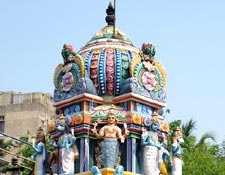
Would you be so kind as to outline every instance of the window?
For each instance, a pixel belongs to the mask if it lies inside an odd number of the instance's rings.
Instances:
[[[4,116],[0,116],[0,131],[3,132],[4,132],[4,126],[5,122],[4,124],[5,120],[4,122]]]
[[[19,93],[20,94],[14,94],[13,97],[13,104],[22,104],[23,102],[23,95]]]

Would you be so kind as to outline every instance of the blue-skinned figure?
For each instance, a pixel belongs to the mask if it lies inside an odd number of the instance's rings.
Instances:
[[[74,173],[74,167],[75,161],[74,156],[75,158],[75,153],[74,149],[76,141],[76,137],[74,135],[70,134],[69,129],[65,121],[65,117],[62,115],[61,115],[59,120],[56,125],[56,129],[63,134],[58,138],[57,144],[56,142],[52,145],[59,149],[59,163],[61,166],[60,172],[57,174],[66,175],[73,175]]]
[[[157,115],[154,115],[151,119],[147,118],[146,118],[144,122],[145,126],[149,127],[149,131],[142,130],[141,143],[143,147],[143,174],[146,175],[159,175],[160,172],[158,168],[158,163],[157,159],[158,153],[158,149],[160,149],[162,145],[158,142],[158,139],[157,132],[159,128],[159,123],[157,117]]]

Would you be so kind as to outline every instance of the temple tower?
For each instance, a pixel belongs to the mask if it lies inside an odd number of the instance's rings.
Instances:
[[[162,115],[160,119],[160,112],[166,105],[166,93],[165,89],[166,83],[166,73],[161,63],[155,59],[155,46],[148,42],[143,44],[140,48],[136,47],[127,35],[114,25],[114,9],[111,2],[106,11],[107,15],[105,19],[108,24],[95,34],[79,51],[75,52],[71,44],[64,44],[62,51],[63,63],[59,64],[55,69],[54,80],[55,89],[54,94],[54,106],[58,116],[62,114],[65,116],[69,127],[74,129],[75,136],[77,137],[77,145],[79,152],[79,158],[75,164],[75,173],[80,173],[89,171],[92,166],[98,166],[100,170],[104,167],[101,158],[101,139],[96,138],[92,131],[94,122],[99,122],[99,127],[107,123],[106,119],[108,111],[113,108],[116,112],[117,124],[123,131],[124,123],[126,123],[127,127],[130,132],[124,143],[120,145],[118,158],[115,166],[120,164],[124,167],[125,171],[138,174],[142,174],[142,152],[140,138],[145,119],[155,115],[159,116],[162,126],[164,123]],[[57,135],[57,132],[54,127],[48,131],[52,136]]]

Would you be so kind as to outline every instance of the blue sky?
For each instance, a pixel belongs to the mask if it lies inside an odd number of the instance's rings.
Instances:
[[[198,137],[208,131],[213,131],[216,135],[218,144],[225,139],[225,129],[223,108],[225,108],[225,81],[224,77],[225,73],[225,1],[221,0],[209,1],[211,0],[196,0],[182,1],[178,0],[166,1],[152,1],[148,0],[134,1],[117,0],[117,18],[116,25],[129,36],[135,45],[140,48],[143,42],[150,42],[154,44],[157,50],[155,59],[160,61],[165,67],[167,74],[167,107],[171,110],[170,114],[166,116],[166,121],[170,122],[174,120],[180,119],[185,122],[192,118],[197,121],[197,129],[193,132]],[[77,51],[89,41],[94,34],[106,25],[105,18],[106,14],[105,11],[110,1],[108,0],[85,0],[81,1],[69,0],[60,1],[52,0],[40,0],[36,1],[24,0],[17,1],[13,0],[0,1],[0,22],[1,26],[0,39],[1,67],[0,82],[0,91],[31,92],[38,92],[53,93],[54,88],[53,81],[54,70],[58,64],[62,63],[61,50],[64,43],[71,43],[76,51]]]

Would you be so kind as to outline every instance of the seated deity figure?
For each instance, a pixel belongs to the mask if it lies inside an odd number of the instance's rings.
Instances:
[[[182,159],[183,151],[181,146],[184,142],[184,140],[182,136],[182,133],[179,127],[177,127],[174,133],[174,135],[172,139],[172,163],[171,161],[172,169],[172,175],[182,175],[182,166],[183,162]]]
[[[61,115],[57,124],[56,125],[57,130],[63,134],[59,137],[57,142],[53,143],[53,147],[54,146],[59,149],[59,160],[60,160],[59,164],[61,165],[61,169],[59,173],[57,174],[66,175],[73,175],[74,173],[75,154],[74,149],[75,151],[74,147],[76,142],[76,137],[72,134],[69,131],[69,129],[65,121],[65,117],[62,115]]]
[[[123,135],[121,129],[116,125],[117,121],[115,111],[111,109],[110,109],[107,116],[107,125],[103,126],[98,132],[96,128],[98,124],[96,121],[94,124],[94,129],[92,129],[93,133],[99,138],[103,138],[102,149],[102,156],[104,168],[114,168],[115,163],[119,152],[119,148],[118,137],[123,144],[125,139],[125,138],[128,134],[129,136],[129,132],[125,126],[125,132]]]
[[[48,167],[48,165],[49,161],[46,147],[45,142],[45,136],[42,128],[40,126],[37,131],[36,136],[38,140],[38,145],[37,143],[36,147],[34,142],[32,146],[35,151],[35,153],[30,156],[32,157],[30,158],[35,159],[35,167],[34,174],[39,175],[44,175],[46,174],[46,170]]]
[[[157,115],[153,115],[153,116],[150,121],[150,118],[146,118],[144,122],[146,127],[147,125],[149,130],[149,131],[142,130],[141,143],[143,147],[143,174],[146,175],[159,175],[160,172],[158,168],[158,159],[157,161],[158,154],[158,150],[161,149],[161,145],[158,140],[157,130],[159,129],[159,125],[157,117]]]

